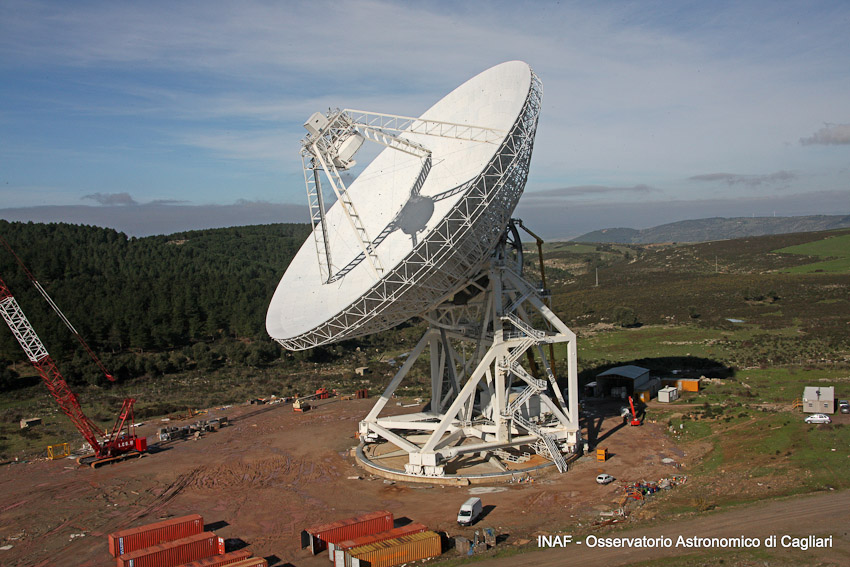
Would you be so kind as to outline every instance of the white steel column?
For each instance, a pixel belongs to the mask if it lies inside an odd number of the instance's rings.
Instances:
[[[443,476],[446,459],[470,452],[479,452],[526,444],[554,460],[560,470],[566,470],[561,445],[571,452],[580,441],[575,334],[541,301],[532,285],[499,258],[488,268],[488,288],[461,306],[446,302],[429,315],[430,326],[360,427],[361,436],[373,432],[408,453],[407,474],[419,476]],[[380,412],[401,383],[415,361],[430,346],[431,401],[426,412],[391,418],[379,418]],[[555,381],[542,345],[567,342],[566,396],[561,395],[562,387]],[[473,355],[462,374],[467,377],[461,388],[454,371],[456,354],[450,340],[462,341]],[[541,354],[544,377],[533,377],[521,364],[529,347]],[[536,395],[543,412],[540,417],[521,414]],[[532,311],[541,316],[554,330],[536,329],[531,323]],[[425,442],[406,437],[407,432],[421,436],[423,431],[430,432]],[[523,388],[510,403],[511,384],[517,384]],[[547,393],[547,382],[551,382],[556,397],[552,400]],[[452,380],[448,394],[442,398],[445,380]],[[478,323],[463,318],[474,313]],[[480,281],[480,274],[470,281]]]

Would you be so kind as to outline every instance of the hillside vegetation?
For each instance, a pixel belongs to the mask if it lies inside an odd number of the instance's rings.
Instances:
[[[850,328],[850,264],[846,245],[850,229],[836,231],[777,235],[677,246],[651,246],[563,243],[547,245],[546,268],[556,313],[578,329],[608,324],[630,329],[667,324],[697,330],[721,345],[724,332],[743,336],[729,344],[719,362],[733,367],[773,364],[820,364],[850,361]],[[535,263],[526,254],[528,270],[536,271]],[[829,270],[817,267],[829,264]],[[586,357],[579,365],[588,365]]]
[[[575,238],[574,242],[618,243],[625,244],[641,244],[681,242],[701,242],[768,235],[829,230],[850,227],[850,215],[816,215],[814,216],[782,217],[743,217],[725,218],[721,217],[680,221],[640,230],[628,228],[611,228],[594,231]]]
[[[85,226],[0,223],[0,230],[119,380],[107,383],[5,250],[0,255],[0,276],[7,282],[38,333],[83,402],[86,412],[103,425],[111,424],[124,396],[137,397],[137,418],[145,418],[276,394],[287,395],[323,386],[349,391],[362,387],[380,392],[425,328],[423,323],[413,320],[385,333],[302,352],[284,352],[265,334],[265,313],[272,293],[288,263],[309,232],[307,225],[272,225],[198,231],[147,238],[130,238],[111,230]],[[659,375],[674,369],[723,378],[739,376],[744,369],[781,369],[790,389],[818,371],[833,377],[850,372],[850,264],[847,257],[849,229],[826,232],[777,235],[676,246],[652,246],[558,242],[544,246],[546,273],[555,312],[578,334],[580,380],[590,382],[598,371],[620,363],[643,364]],[[44,450],[44,444],[77,439],[9,332],[0,330],[0,457]],[[410,395],[426,395],[428,364],[424,358],[415,365],[401,392]],[[19,418],[44,416],[46,426],[29,431],[17,428]],[[537,255],[529,249],[524,258],[529,279],[538,279]],[[366,377],[354,376],[357,366],[368,366],[373,372]]]

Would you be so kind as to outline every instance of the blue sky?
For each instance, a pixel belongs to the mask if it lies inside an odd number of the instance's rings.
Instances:
[[[44,2],[0,0],[0,218],[69,221],[111,226],[138,235],[248,222],[307,221],[299,148],[303,123],[312,112],[338,106],[415,116],[472,75],[502,61],[520,59],[529,62],[544,82],[544,102],[529,182],[517,213],[547,237],[574,236],[593,229],[617,226],[646,227],[686,218],[850,213],[850,4],[846,2],[380,2]]]

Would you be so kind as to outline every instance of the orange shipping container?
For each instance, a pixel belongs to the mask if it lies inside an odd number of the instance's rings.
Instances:
[[[202,515],[195,514],[186,516],[174,518],[134,528],[122,530],[108,535],[109,552],[115,557],[155,545],[188,537],[202,533],[204,526]]]
[[[229,567],[268,567],[268,563],[264,558],[260,557],[252,557],[252,558],[241,561],[230,565]]]
[[[393,515],[388,511],[382,510],[372,513],[346,519],[331,523],[314,526],[303,530],[301,534],[301,548],[309,547],[314,555],[327,549],[327,543],[334,543],[371,534],[389,530],[393,528]]]
[[[122,555],[117,560],[117,567],[176,567],[182,564],[224,553],[224,540],[210,532],[205,532],[190,537],[153,546]]]
[[[441,539],[440,535],[432,531],[427,531],[348,550],[345,554],[345,563],[347,567],[391,567],[413,561],[439,556],[442,552]]]
[[[252,557],[252,553],[247,550],[240,550],[198,560],[183,564],[178,567],[221,567],[239,562]]]
[[[427,531],[427,527],[422,524],[413,522],[407,525],[389,530],[344,541],[335,544],[331,542],[328,546],[329,550],[330,559],[336,563],[337,567],[342,567],[343,563],[343,554],[345,550],[407,535]]]
[[[699,379],[681,379],[680,381],[682,391],[699,392]]]

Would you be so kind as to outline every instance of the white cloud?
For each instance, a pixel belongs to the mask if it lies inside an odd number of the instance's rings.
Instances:
[[[63,179],[40,177],[62,149],[53,129],[59,122],[92,144],[64,145],[82,154],[98,152],[99,163],[113,159],[103,132],[121,132],[131,141],[123,155],[153,147],[137,167],[152,171],[174,170],[156,159],[201,159],[183,179],[161,180],[166,187],[186,187],[187,195],[198,195],[214,184],[202,174],[207,161],[243,162],[245,172],[254,168],[284,174],[247,194],[268,197],[280,179],[301,179],[297,150],[303,121],[314,111],[339,106],[416,115],[467,78],[502,60],[528,60],[544,81],[544,98],[527,199],[550,192],[561,199],[617,199],[666,193],[694,172],[776,171],[765,175],[717,174],[692,177],[690,184],[676,189],[686,196],[699,194],[711,180],[740,192],[772,189],[784,183],[798,191],[801,180],[824,179],[811,173],[839,168],[834,158],[800,150],[800,144],[847,143],[846,124],[830,125],[806,139],[799,134],[822,122],[824,107],[835,117],[850,116],[850,79],[844,29],[850,6],[840,3],[817,10],[789,4],[778,10],[768,3],[734,3],[720,6],[661,2],[564,3],[412,3],[371,0],[299,2],[87,2],[68,7],[58,2],[0,2],[0,66],[11,85],[40,85],[35,91],[4,89],[27,110],[0,109],[1,149],[29,148],[26,161],[42,166],[11,171],[15,184],[60,187]],[[84,192],[109,194],[111,187],[129,188],[142,203],[154,197],[140,188],[80,167],[72,172]],[[285,187],[285,200],[302,201],[303,187],[299,181]],[[218,162],[207,175],[223,177]],[[148,178],[128,168],[127,178]],[[25,145],[21,132],[37,132]],[[226,187],[214,199],[226,201]]]
[[[120,193],[96,193],[83,196],[82,199],[94,200],[95,201],[102,205],[112,206],[119,205],[134,205],[138,204],[128,193],[124,192]]]
[[[850,124],[827,124],[809,137],[800,139],[801,145],[846,145],[850,144]]]
[[[629,187],[604,186],[596,185],[587,185],[541,190],[525,193],[524,198],[526,201],[544,199],[548,200],[553,199],[562,199],[576,197],[596,197],[605,195],[616,194],[623,196],[628,195],[639,194],[644,195],[657,192],[658,190],[647,185],[641,184]]]
[[[729,186],[742,185],[752,187],[756,187],[764,185],[773,185],[787,183],[794,180],[798,177],[795,173],[787,171],[779,171],[771,174],[753,175],[746,175],[726,173],[719,173],[703,174],[690,177],[689,179],[695,181],[716,182],[720,182]]]

